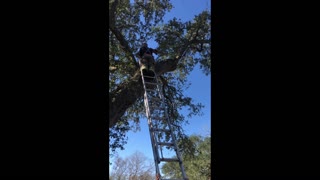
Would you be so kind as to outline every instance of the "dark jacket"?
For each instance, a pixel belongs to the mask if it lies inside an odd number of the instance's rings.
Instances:
[[[139,56],[142,57],[144,56],[142,55],[146,54],[144,53],[152,55],[153,53],[157,54],[158,53],[156,49],[154,49],[146,47],[141,47],[139,51]]]

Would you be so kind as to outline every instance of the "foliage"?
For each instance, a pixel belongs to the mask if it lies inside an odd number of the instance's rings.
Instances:
[[[183,162],[185,169],[187,175],[189,179],[206,180],[211,178],[211,137],[203,137],[199,135],[191,135],[188,139],[184,141],[180,141],[180,143],[188,143],[185,149],[182,149],[182,154]],[[162,172],[169,178],[181,178],[181,171],[178,163],[173,162],[169,162],[164,164],[162,168]]]
[[[109,0],[109,34],[108,32],[109,46],[108,62],[109,70],[109,105],[125,109],[124,114],[115,110],[109,110],[111,116],[118,114],[115,124],[109,124],[110,135],[109,140],[109,148],[112,155],[118,148],[122,149],[127,140],[126,133],[130,130],[139,130],[140,119],[145,116],[142,92],[134,92],[135,99],[130,103],[128,99],[133,98],[125,95],[119,96],[126,88],[136,86],[141,86],[141,83],[131,83],[136,76],[138,69],[138,60],[135,55],[142,43],[151,40],[157,41],[158,47],[152,47],[158,49],[160,55],[155,59],[158,64],[162,63],[160,75],[164,85],[163,89],[169,108],[170,117],[177,128],[176,134],[179,139],[186,137],[181,126],[188,123],[188,119],[178,112],[183,108],[187,108],[190,113],[186,115],[189,118],[196,115],[201,115],[202,104],[193,102],[192,98],[183,94],[183,91],[188,88],[190,84],[186,78],[198,63],[206,75],[209,75],[211,71],[211,25],[211,14],[207,11],[202,12],[191,21],[183,22],[179,19],[173,18],[167,22],[163,22],[164,15],[174,8],[169,0],[141,1],[135,0],[134,2],[127,0]],[[166,64],[175,63],[171,69],[167,68]]]

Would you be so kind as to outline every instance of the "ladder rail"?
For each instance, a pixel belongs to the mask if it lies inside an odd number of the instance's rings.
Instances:
[[[151,117],[150,112],[150,110],[148,104],[148,98],[146,88],[145,81],[142,70],[141,69],[142,83],[143,81],[144,93],[144,99],[146,111],[146,115],[147,115],[149,131],[151,142],[152,148],[154,159],[156,171],[157,174],[160,174],[160,171],[158,165],[157,167],[157,163],[161,160],[159,160],[158,149],[157,151],[156,146],[158,146],[156,142],[154,142],[154,136],[153,131],[149,130],[152,128],[153,128],[151,121],[152,121],[150,117]]]
[[[187,177],[184,167],[182,163],[182,159],[181,154],[177,145],[177,143],[175,135],[173,132],[173,130],[171,124],[171,118],[169,116],[167,111],[165,109],[165,113],[164,111],[167,121],[168,121],[167,124],[171,132],[171,136],[175,149],[178,159],[180,160],[179,165],[182,172],[182,175],[184,179],[187,179]],[[165,103],[165,99],[163,94],[162,91],[159,91],[160,98],[162,99],[163,103]]]
[[[148,124],[153,153],[156,171],[157,176],[160,175],[160,180],[165,180],[161,176],[160,169],[158,164],[162,161],[169,162],[179,162],[180,169],[182,174],[183,180],[187,180],[188,179],[184,168],[180,152],[179,151],[175,135],[173,132],[173,128],[171,125],[171,120],[168,114],[168,110],[166,106],[165,98],[162,92],[162,84],[159,80],[156,73],[154,73],[154,77],[144,75],[143,70],[140,69],[142,80],[144,91],[144,102]],[[176,154],[177,159],[171,158],[164,158],[162,150],[162,146],[173,146]],[[172,142],[160,142],[160,136],[165,135],[167,131],[171,137]],[[166,127],[170,129],[159,129],[158,126],[159,123],[162,123]],[[145,77],[153,79],[153,82],[146,82]],[[151,89],[146,86],[150,87],[150,85],[157,85]],[[155,114],[157,114],[159,118],[151,117]],[[153,123],[152,119],[156,120],[155,128]],[[158,104],[153,102],[156,101],[161,102]],[[159,149],[160,150],[161,158],[159,155]],[[152,103],[149,101],[154,100]],[[151,92],[155,93],[151,95]],[[160,117],[162,113],[162,119]]]

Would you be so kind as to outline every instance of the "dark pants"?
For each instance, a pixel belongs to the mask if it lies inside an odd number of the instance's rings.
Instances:
[[[146,54],[145,54],[140,61],[141,65],[141,69],[145,69],[154,71],[154,67],[155,61],[152,55]]]

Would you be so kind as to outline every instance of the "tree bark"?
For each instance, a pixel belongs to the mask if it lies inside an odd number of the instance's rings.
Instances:
[[[136,74],[129,82],[125,82],[121,84],[113,91],[109,93],[109,128],[113,127],[120,119],[129,107],[133,105],[137,99],[143,96],[143,87],[140,72],[138,68]]]
[[[144,90],[143,87],[140,70],[136,68],[136,72],[135,74],[131,79],[130,81],[121,84],[113,91],[109,93],[109,128],[113,127],[120,119],[124,114],[128,108],[132,106],[136,101],[138,99],[143,97]],[[155,71],[158,76],[168,72],[173,71],[177,68],[177,64],[179,60],[180,59],[167,59],[167,60],[156,62],[155,67]]]

